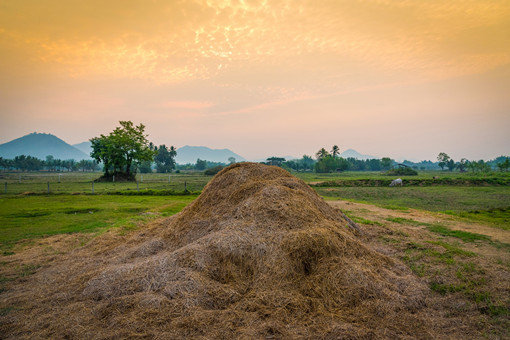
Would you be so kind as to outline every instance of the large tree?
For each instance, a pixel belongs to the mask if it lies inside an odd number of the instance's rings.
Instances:
[[[268,158],[266,159],[267,163],[265,164],[277,166],[282,166],[283,162],[287,161],[284,159],[286,158],[278,157],[273,156],[273,157]]]
[[[319,161],[324,158],[328,156],[329,156],[329,154],[326,150],[325,148],[321,148],[316,154],[317,161],[318,159]]]
[[[446,165],[447,166],[450,159],[450,158],[446,153],[442,152],[438,154],[437,159],[439,163],[437,164],[441,167],[442,171]]]
[[[336,157],[339,153],[339,147],[336,145],[335,145],[332,147],[331,154],[333,157],[333,158],[337,158]]]
[[[388,170],[392,167],[393,161],[391,158],[387,157],[383,157],[381,160],[380,165],[383,170]]]
[[[175,167],[175,158],[177,154],[176,150],[174,146],[167,148],[165,144],[163,144],[156,148],[157,154],[155,157],[156,166],[157,172],[162,173],[170,173]]]
[[[446,163],[446,165],[449,170],[449,171],[453,171],[457,165],[454,160],[450,158]]]
[[[462,158],[456,165],[460,172],[464,172],[467,170],[465,170],[468,165],[469,161],[466,158]]]
[[[198,158],[195,165],[195,169],[198,170],[205,170],[207,166],[207,162],[206,160],[202,160]]]
[[[506,171],[510,168],[510,158],[508,157],[506,157],[506,159],[504,161],[497,163],[497,167],[499,168],[501,172]]]
[[[145,127],[142,123],[136,126],[130,121],[120,121],[120,126],[116,128],[108,135],[103,135],[90,139],[92,146],[91,157],[98,162],[103,162],[104,166],[104,178],[108,179],[115,175],[119,179],[130,180],[134,180],[136,173],[136,166],[144,161],[152,161],[156,151],[150,149],[145,131]]]
[[[345,159],[340,157],[336,158],[328,154],[328,155],[319,159],[315,165],[315,171],[319,173],[323,173],[337,171],[344,171],[349,169],[350,165],[349,161]]]
[[[301,164],[301,168],[302,166],[303,170],[312,170],[315,162],[312,157],[307,155],[303,155],[302,159],[299,161]]]

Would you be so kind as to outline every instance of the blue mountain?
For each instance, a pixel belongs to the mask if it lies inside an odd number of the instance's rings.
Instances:
[[[369,155],[365,155],[360,153],[355,150],[351,149],[349,149],[339,154],[340,157],[345,158],[354,158],[359,160],[374,159],[378,159],[378,157],[376,157]]]
[[[12,159],[17,156],[24,155],[35,157],[44,160],[46,156],[51,155],[56,159],[66,160],[71,159],[79,160],[86,159],[90,159],[90,156],[65,142],[59,138],[51,134],[39,133],[32,133],[0,145],[0,157],[8,159]]]
[[[86,141],[78,144],[73,144],[72,146],[77,149],[81,151],[87,155],[91,155],[90,154],[92,151],[92,146],[90,141]]]
[[[228,149],[212,149],[207,147],[201,146],[189,146],[187,145],[177,149],[176,162],[180,164],[196,163],[197,159],[205,160],[215,162],[229,163],[228,159],[233,156],[237,162],[245,161],[245,158],[235,153]]]

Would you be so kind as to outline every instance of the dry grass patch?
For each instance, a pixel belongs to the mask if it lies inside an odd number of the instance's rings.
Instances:
[[[362,224],[364,232],[364,241],[376,250],[401,260],[429,287],[430,292],[427,296],[426,305],[435,311],[434,323],[438,328],[443,327],[447,329],[444,334],[452,332],[450,336],[456,338],[492,338],[497,339],[510,337],[510,318],[510,255],[508,244],[492,239],[493,235],[478,234],[466,230],[490,231],[494,229],[486,226],[474,230],[472,225],[465,226],[457,221],[445,219],[438,214],[412,210],[404,217],[397,212],[392,212],[378,207],[346,202],[336,202],[335,205],[344,205],[349,208],[351,216],[363,212],[363,216],[369,218],[369,222],[382,222]],[[495,234],[501,239],[505,239],[509,235]],[[464,333],[455,333],[462,329]]]
[[[393,338],[403,337],[432,338],[450,329],[441,323],[435,327],[426,303],[430,289],[402,263],[372,249],[350,227],[340,212],[328,205],[307,185],[279,168],[247,163],[241,163],[226,168],[209,183],[201,195],[178,215],[124,236],[111,231],[64,256],[52,266],[38,270],[27,282],[15,286],[2,294],[2,308],[13,308],[2,315],[0,330],[6,338],[126,338],[130,337],[167,338]]]

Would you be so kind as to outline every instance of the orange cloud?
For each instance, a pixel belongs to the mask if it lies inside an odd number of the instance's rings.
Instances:
[[[214,103],[210,102],[197,102],[177,101],[168,101],[163,103],[159,106],[163,108],[173,108],[191,110],[199,110],[209,108],[214,106]]]
[[[317,68],[328,67],[333,73],[342,70],[342,62],[352,60],[385,70],[401,69],[423,74],[456,74],[468,72],[481,72],[507,62],[510,51],[508,40],[510,6],[507,1],[474,1],[426,2],[404,1],[345,2],[287,1],[270,2],[232,1],[204,1],[175,3],[143,2],[134,1],[128,4],[114,1],[106,3],[92,0],[78,5],[51,1],[30,7],[23,4],[11,3],[0,17],[3,32],[10,32],[37,51],[39,61],[63,70],[74,77],[106,76],[114,78],[140,78],[165,83],[214,78],[232,66],[238,71],[253,65],[283,68],[308,74]],[[469,51],[461,47],[470,45],[484,48]],[[482,46],[477,42],[491,39],[495,42]],[[329,59],[325,66],[314,62],[325,58]],[[483,33],[481,38],[476,34],[464,34],[468,31]],[[53,15],[57,5],[62,16]],[[483,62],[472,63],[473,57]]]

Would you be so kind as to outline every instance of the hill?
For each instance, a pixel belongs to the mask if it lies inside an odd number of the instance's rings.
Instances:
[[[70,145],[59,138],[51,134],[39,133],[32,133],[0,145],[0,157],[11,159],[20,155],[29,155],[44,160],[46,156],[51,155],[56,159],[72,159],[79,160],[91,158],[87,154]]]
[[[365,155],[360,153],[355,150],[351,149],[349,149],[345,151],[341,153],[340,152],[340,157],[345,158],[354,158],[359,160],[374,159],[378,159],[378,157],[376,157],[369,155]]]
[[[86,141],[78,144],[73,144],[72,146],[77,149],[81,151],[87,155],[91,155],[90,154],[92,150],[90,141]]]
[[[246,159],[228,149],[212,149],[207,147],[201,146],[189,146],[187,145],[177,149],[176,162],[180,164],[195,163],[198,159],[210,161],[214,162],[218,162],[229,163],[228,158],[233,156],[237,162],[245,161]]]

